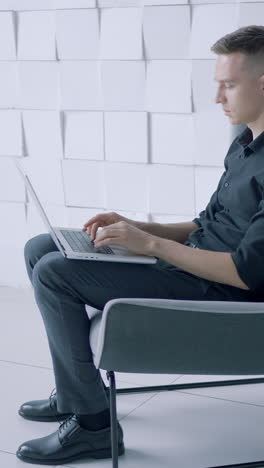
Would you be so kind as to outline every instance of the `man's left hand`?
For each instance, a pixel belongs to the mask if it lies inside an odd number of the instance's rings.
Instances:
[[[133,226],[124,221],[121,221],[102,228],[96,237],[94,244],[95,248],[97,248],[111,244],[120,246],[125,247],[131,251],[141,255],[153,255],[153,249],[155,241],[157,237],[145,232],[140,229]]]

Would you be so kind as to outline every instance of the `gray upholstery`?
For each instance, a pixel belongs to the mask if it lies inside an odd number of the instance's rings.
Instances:
[[[92,310],[87,312],[91,318],[90,341],[94,357],[94,361],[97,368],[121,372],[152,373],[231,375],[256,375],[264,374],[264,342],[263,338],[264,324],[264,302],[197,301],[183,300],[121,298],[110,300],[105,306],[103,311]]]

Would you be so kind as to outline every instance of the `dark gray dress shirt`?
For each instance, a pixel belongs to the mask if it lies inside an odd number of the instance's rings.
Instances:
[[[264,130],[254,141],[252,131],[248,127],[233,140],[224,161],[225,170],[221,177],[216,190],[213,194],[205,210],[199,213],[199,217],[192,220],[200,227],[189,234],[188,240],[202,249],[223,252],[230,252],[240,277],[249,288],[258,296],[264,296],[264,164]]]

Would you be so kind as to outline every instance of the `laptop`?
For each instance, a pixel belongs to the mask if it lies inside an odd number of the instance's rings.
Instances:
[[[30,180],[28,175],[17,160],[13,159],[15,164],[24,181],[42,219],[48,231],[59,250],[65,258],[72,259],[100,261],[125,262],[138,263],[144,263],[149,264],[156,263],[158,259],[156,257],[137,254],[122,246],[112,245],[95,248],[93,241],[87,232],[85,232],[77,228],[70,228],[56,227],[52,226],[44,209],[39,200]]]

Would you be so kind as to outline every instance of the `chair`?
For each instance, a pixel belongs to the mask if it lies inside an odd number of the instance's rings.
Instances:
[[[96,368],[106,370],[110,389],[112,464],[113,468],[118,468],[117,435],[116,393],[123,393],[172,390],[212,386],[235,385],[264,382],[264,378],[258,378],[156,386],[116,389],[114,372],[141,373],[233,375],[264,375],[264,342],[263,338],[264,326],[264,317],[263,302],[194,301],[182,300],[121,298],[108,301],[102,311],[86,309],[91,320],[90,341]],[[256,461],[244,464],[224,466],[254,467],[263,465],[264,461]]]

